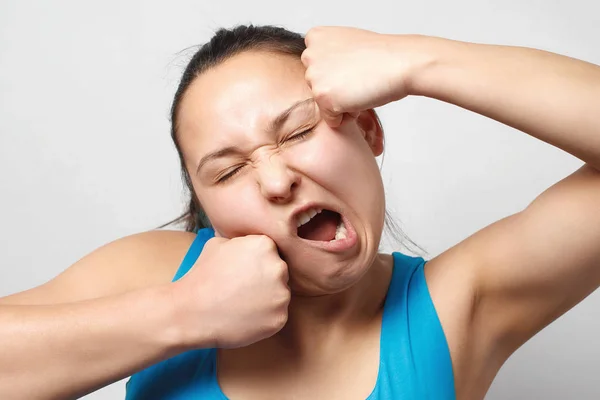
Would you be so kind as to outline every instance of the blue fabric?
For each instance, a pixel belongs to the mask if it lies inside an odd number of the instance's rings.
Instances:
[[[455,400],[454,383],[451,359],[446,339],[429,293],[424,274],[425,259],[395,252],[392,280],[385,300],[380,342],[380,364],[376,385],[367,400],[394,400],[411,399]],[[216,349],[201,349],[183,353],[177,356],[154,365],[133,375],[127,383],[126,399],[133,400],[141,399],[182,400],[198,399],[217,400],[228,400],[219,387],[216,374]],[[194,265],[206,241],[215,235],[211,229],[202,229],[192,244],[173,280],[180,279]]]

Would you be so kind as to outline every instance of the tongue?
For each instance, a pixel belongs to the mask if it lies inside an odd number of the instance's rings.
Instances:
[[[336,229],[340,219],[340,215],[334,211],[324,210],[315,216],[307,223],[298,228],[298,236],[305,239],[319,241],[329,241],[335,238]]]

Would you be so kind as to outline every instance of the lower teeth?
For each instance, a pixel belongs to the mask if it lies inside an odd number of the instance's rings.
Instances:
[[[340,221],[337,226],[336,230],[335,237],[332,241],[343,239],[346,239],[347,237],[347,230],[343,222],[340,217]]]

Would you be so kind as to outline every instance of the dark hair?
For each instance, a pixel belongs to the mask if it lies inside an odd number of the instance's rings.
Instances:
[[[188,205],[184,213],[175,219],[161,226],[160,228],[173,224],[184,224],[185,230],[189,232],[196,232],[201,228],[211,227],[210,222],[200,204],[194,191],[189,173],[186,167],[181,147],[178,139],[177,130],[178,113],[182,99],[194,79],[209,69],[240,53],[251,50],[256,50],[297,57],[299,59],[306,48],[304,38],[301,34],[279,27],[268,25],[257,26],[253,25],[240,25],[230,29],[222,28],[217,31],[212,38],[195,53],[187,65],[184,71],[173,100],[170,116],[171,122],[171,136],[178,153],[180,161],[182,178],[189,195]],[[405,242],[399,238],[407,239],[409,243],[421,250],[421,248],[404,235],[398,225],[386,210],[386,225],[395,241]]]

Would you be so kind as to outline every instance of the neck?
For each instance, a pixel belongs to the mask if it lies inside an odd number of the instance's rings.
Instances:
[[[288,321],[284,328],[273,338],[287,348],[295,349],[300,352],[317,347],[326,346],[329,341],[338,339],[361,329],[366,326],[370,326],[374,319],[380,318],[391,277],[392,267],[393,262],[391,256],[378,254],[369,269],[361,279],[351,287],[339,293],[319,296],[292,296],[289,307]]]

